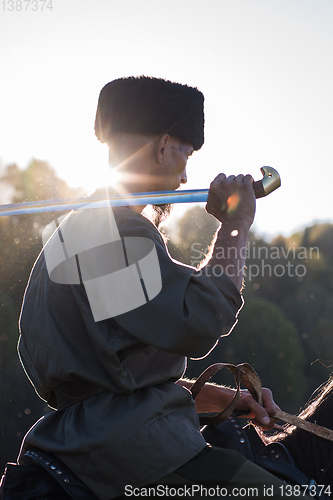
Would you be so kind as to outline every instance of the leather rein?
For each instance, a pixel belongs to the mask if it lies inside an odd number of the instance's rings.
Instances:
[[[236,365],[225,363],[217,363],[208,367],[197,379],[190,389],[192,394],[193,399],[195,399],[205,384],[216,373],[223,368],[229,369],[234,375],[236,387],[236,392],[229,406],[219,413],[212,416],[204,416],[200,417],[200,425],[218,425],[227,419],[234,412],[240,396],[241,384],[247,389],[258,403],[262,406],[262,386],[260,378],[250,364],[244,363]],[[272,417],[290,424],[325,439],[333,442],[333,430],[318,425],[307,421],[295,416],[281,410],[277,410]]]

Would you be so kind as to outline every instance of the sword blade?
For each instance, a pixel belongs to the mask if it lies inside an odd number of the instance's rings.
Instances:
[[[102,208],[110,206],[112,207],[134,205],[160,204],[177,203],[198,203],[207,201],[208,193],[208,189],[194,189],[196,190],[173,191],[169,191],[149,193],[137,193],[131,194],[125,197],[117,196],[112,196],[108,198],[100,198],[92,197],[88,199],[70,199],[44,200],[33,202],[28,202],[4,205],[0,206],[0,216],[7,216],[58,211],[68,211],[77,209]]]
[[[154,204],[156,205],[174,203],[194,203],[207,202],[209,189],[195,189],[193,190],[150,192],[129,194],[125,196],[116,195],[106,198],[102,198],[68,199],[46,200],[4,205],[0,205],[0,216],[5,216],[60,211],[68,211],[76,209],[81,209],[112,207],[134,205],[143,205]],[[256,198],[264,197],[276,189],[281,185],[280,177],[277,171],[271,167],[266,166],[261,168],[263,179],[253,182],[253,187]]]

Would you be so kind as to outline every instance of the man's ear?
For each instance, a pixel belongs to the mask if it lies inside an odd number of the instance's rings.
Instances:
[[[161,164],[165,162],[167,157],[170,144],[170,138],[169,134],[163,134],[160,138],[157,149],[157,158],[159,163]]]

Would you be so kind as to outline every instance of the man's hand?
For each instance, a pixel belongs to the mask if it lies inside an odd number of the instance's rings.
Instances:
[[[254,219],[256,203],[253,187],[253,178],[249,175],[240,175],[236,176],[232,175],[228,177],[221,173],[214,180],[210,186],[206,207],[206,211],[221,222],[240,220],[246,222],[250,227]]]
[[[277,419],[271,418],[279,408],[275,403],[273,399],[272,392],[267,388],[263,388],[262,391],[263,406],[259,405],[257,402],[247,390],[242,390],[240,399],[236,407],[236,410],[243,411],[247,413],[240,417],[252,419],[253,424],[257,425],[261,427],[266,430],[273,428]]]
[[[211,184],[207,201],[206,211],[222,222],[222,226],[218,232],[211,258],[202,268],[202,272],[210,276],[212,280],[220,281],[219,277],[223,274],[228,275],[240,291],[243,284],[243,272],[245,264],[247,240],[250,227],[254,218],[256,202],[253,186],[253,178],[249,175],[228,176],[228,178],[223,174],[219,174]]]
[[[273,428],[276,420],[271,418],[279,408],[274,401],[271,390],[263,387],[262,392],[263,406],[259,405],[257,402],[247,390],[240,390],[240,398],[236,406],[235,411],[241,411],[246,412],[241,417],[252,419],[253,423],[261,427],[266,430]],[[221,412],[230,404],[235,394],[235,390],[214,384],[206,383],[201,390],[195,400],[196,408],[198,413]],[[189,389],[193,386],[194,381],[180,379],[177,383]]]

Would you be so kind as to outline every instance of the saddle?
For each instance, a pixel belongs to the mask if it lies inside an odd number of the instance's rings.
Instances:
[[[240,453],[246,458],[274,475],[280,479],[294,485],[302,486],[307,484],[307,490],[311,496],[320,500],[329,500],[323,492],[319,495],[313,493],[318,490],[315,480],[309,479],[296,467],[288,450],[282,443],[277,442],[266,445],[259,436],[251,423],[243,428],[236,416],[243,412],[236,412],[235,409],[240,396],[240,383],[244,385],[258,402],[262,405],[261,386],[260,378],[251,365],[244,363],[236,366],[228,363],[217,363],[208,367],[197,379],[190,389],[194,400],[207,381],[222,368],[226,368],[234,374],[236,389],[233,399],[227,408],[215,415],[205,415],[199,416],[200,424],[203,425],[202,433],[208,443],[220,447],[234,450]]]
[[[293,460],[287,448],[280,442],[271,443],[267,445],[261,439],[253,425],[249,424],[243,427],[238,416],[239,412],[234,412],[223,422],[217,425],[208,425],[202,429],[202,434],[209,444],[227,449],[231,449],[240,453],[246,458],[274,475],[280,479],[292,485],[307,485],[311,490],[311,496],[320,500],[328,500],[327,496],[323,494],[319,495],[313,495],[313,487],[317,485],[314,480],[307,478],[300,470],[296,468]]]
[[[35,448],[26,452],[24,458],[24,465],[8,464],[0,486],[0,500],[60,500],[96,500],[96,498],[80,480],[55,456]],[[217,425],[206,425],[201,432],[208,443],[215,446],[237,451],[245,457],[279,478],[291,484],[314,486],[315,482],[308,479],[301,471],[296,468],[289,452],[283,444],[278,442],[266,445],[261,439],[254,427],[250,424],[243,427],[236,411],[223,422]],[[313,498],[320,500],[329,500],[326,495],[315,496],[311,494]]]
[[[26,451],[24,458],[24,464],[20,465],[12,463],[8,463],[1,481],[0,488],[0,500],[98,500],[75,474],[61,461],[54,455],[48,454],[37,448]]]
[[[238,401],[241,381],[255,397],[261,392],[256,387],[259,378],[251,366],[246,364],[236,366],[229,364],[218,363],[211,366],[201,374],[191,388],[192,395],[194,399],[211,376],[220,369],[225,367],[234,372],[237,390],[230,406],[216,416],[201,416],[200,423],[204,426],[202,433],[207,442],[218,447],[235,450],[251,461],[283,480],[291,484],[308,485],[308,489],[317,484],[309,479],[295,467],[293,460],[287,449],[283,444],[278,442],[267,445],[263,442],[252,425],[248,425],[243,428],[234,409]],[[31,449],[26,452],[24,458],[24,464],[20,465],[8,463],[0,485],[0,500],[60,500],[96,500],[96,498],[84,484],[56,457],[38,449]],[[329,500],[326,495],[315,496],[310,489],[312,497],[321,500]],[[71,397],[69,402],[65,400],[66,406],[75,403],[75,398]],[[85,395],[80,394],[80,400],[84,399]]]

